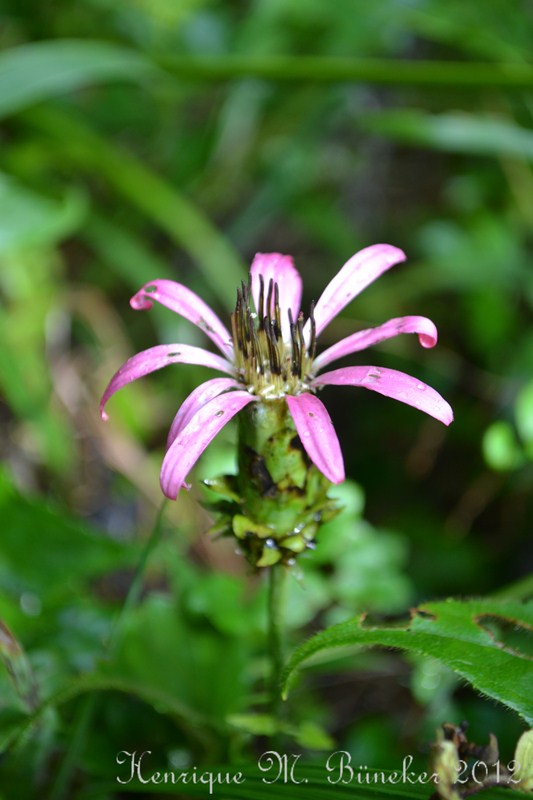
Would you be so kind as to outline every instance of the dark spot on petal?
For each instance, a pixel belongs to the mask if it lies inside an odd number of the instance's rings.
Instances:
[[[216,417],[220,417],[225,413],[224,410],[220,409],[215,414]]]
[[[206,331],[210,333],[214,333],[214,330],[203,317],[199,318],[199,319],[197,324]]]
[[[170,358],[179,357],[181,354],[181,352],[177,351],[175,352],[168,353],[168,357]]]
[[[312,412],[308,412],[308,416],[311,417],[315,417],[315,414]]]

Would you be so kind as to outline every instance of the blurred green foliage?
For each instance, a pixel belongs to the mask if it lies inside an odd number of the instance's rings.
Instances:
[[[351,481],[339,491],[347,510],[324,529],[318,548],[289,587],[288,623],[294,645],[302,626],[311,632],[364,611],[392,616],[428,598],[493,594],[531,598],[533,373],[532,172],[533,13],[527,2],[410,0],[341,0],[258,0],[254,2],[103,0],[41,4],[33,0],[4,0],[0,12],[0,378],[3,470],[0,477],[0,622],[0,654],[7,667],[0,675],[0,797],[75,799],[116,774],[115,754],[122,749],[154,750],[162,767],[222,762],[256,752],[273,724],[263,713],[265,588],[224,542],[210,542],[197,488],[174,503],[149,538],[159,497],[158,472],[168,426],[178,405],[204,375],[200,368],[174,367],[126,389],[112,401],[108,426],[97,419],[97,400],[111,374],[132,353],[160,342],[204,343],[199,332],[163,308],[137,315],[128,307],[128,297],[150,278],[169,277],[185,282],[227,319],[237,285],[255,251],[291,252],[304,278],[307,305],[356,249],[381,240],[404,247],[410,259],[370,288],[327,329],[323,346],[354,330],[408,313],[428,315],[437,323],[442,341],[429,353],[405,336],[362,358],[415,374],[440,390],[455,408],[456,421],[448,432],[400,404],[356,390],[323,392],[340,436]],[[473,738],[485,742],[489,729],[499,733],[504,756],[511,758],[521,723],[511,713],[480,699],[436,661],[371,651],[319,663],[296,691],[281,735],[309,751],[345,745],[370,766],[391,767],[410,751],[424,763],[424,744],[448,713],[470,718]],[[231,457],[230,429],[211,446],[197,473],[224,472]],[[117,797],[115,788],[102,788],[99,798]]]

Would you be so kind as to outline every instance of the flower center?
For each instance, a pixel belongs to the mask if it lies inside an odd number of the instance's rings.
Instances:
[[[260,289],[256,312],[251,310],[251,287],[243,282],[237,293],[236,309],[231,316],[232,330],[235,353],[235,364],[239,378],[250,390],[266,399],[274,399],[289,394],[295,395],[310,390],[309,381],[316,345],[316,330],[312,304],[309,315],[311,331],[309,347],[307,347],[303,331],[305,319],[301,311],[295,321],[289,308],[288,313],[288,329],[283,334],[278,284],[271,279],[267,288],[262,275],[259,275]]]

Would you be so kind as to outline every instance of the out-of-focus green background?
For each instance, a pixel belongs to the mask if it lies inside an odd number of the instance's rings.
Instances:
[[[97,416],[98,399],[111,375],[129,355],[163,341],[206,345],[200,332],[165,309],[134,313],[127,300],[145,282],[161,276],[185,282],[227,320],[237,285],[256,251],[291,253],[305,281],[304,308],[356,250],[378,241],[402,246],[409,258],[369,288],[326,329],[322,344],[404,313],[431,316],[440,330],[439,346],[425,352],[411,336],[385,344],[349,362],[386,365],[416,375],[439,390],[455,408],[456,420],[449,430],[410,408],[362,390],[329,388],[323,394],[341,439],[350,480],[343,497],[348,511],[324,533],[323,547],[303,565],[303,585],[291,585],[290,624],[316,626],[365,610],[392,615],[423,599],[491,593],[531,571],[533,420],[532,240],[533,212],[533,72],[529,72],[533,14],[529,2],[436,0],[258,0],[249,3],[206,0],[80,0],[76,3],[3,0],[0,12],[0,447],[0,619],[10,627],[2,651],[7,664],[24,664],[17,684],[1,678],[0,740],[7,742],[19,718],[75,676],[97,674],[112,701],[87,704],[82,688],[42,716],[37,744],[3,760],[6,797],[71,797],[86,775],[108,773],[116,750],[147,743],[181,763],[229,757],[217,734],[230,718],[237,750],[255,728],[243,717],[262,673],[263,589],[226,542],[210,542],[198,484],[169,508],[138,601],[109,638],[161,500],[158,478],[167,429],[179,404],[208,372],[191,366],[172,367],[125,389],[111,401],[107,426]],[[311,748],[342,740],[372,765],[420,744],[447,711],[469,714],[480,737],[490,724],[514,735],[514,722],[468,695],[454,696],[455,683],[433,665],[366,656],[328,681],[327,674],[306,692],[300,716],[323,726],[296,739]],[[228,429],[211,446],[195,474],[208,477],[232,466],[232,431]],[[194,713],[215,720],[203,741],[191,723]]]

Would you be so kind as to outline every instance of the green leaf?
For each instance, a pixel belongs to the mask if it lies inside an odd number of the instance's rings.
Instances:
[[[493,0],[490,4],[466,3],[462,0],[449,0],[444,4],[438,0],[422,4],[410,4],[408,18],[412,33],[425,41],[434,41],[450,46],[455,52],[460,51],[488,62],[501,61],[511,63],[518,63],[527,59],[529,54],[530,30],[529,21],[525,20],[518,5],[499,0]],[[478,25],[479,8],[483,8],[483,26]]]
[[[25,708],[31,711],[38,702],[38,689],[29,662],[23,648],[5,623],[0,618],[0,660],[4,662],[7,672],[11,679],[13,687]]]
[[[487,463],[492,469],[502,471],[511,470],[518,467],[522,464],[524,459],[513,430],[510,424],[502,419],[493,423],[485,432],[482,442],[482,447],[484,456]]]
[[[6,473],[0,471],[0,514],[2,521],[2,545],[0,555],[0,587],[3,596],[0,600],[0,609],[9,595],[16,599],[16,606],[20,606],[20,597],[35,605],[37,615],[43,603],[61,602],[66,597],[79,596],[80,588],[93,578],[114,567],[123,566],[129,556],[125,547],[106,536],[100,535],[82,522],[71,517],[60,509],[38,497],[29,498],[22,495],[12,486]]]
[[[499,63],[495,64],[479,62],[366,58],[362,59],[340,57],[268,55],[224,55],[182,56],[167,55],[158,57],[159,64],[180,78],[203,80],[220,80],[251,76],[280,82],[313,81],[320,83],[345,81],[370,84],[421,86],[451,86],[456,90],[484,86],[493,89],[497,86],[520,87],[530,87],[533,82],[533,69],[529,63]]]
[[[333,649],[350,645],[394,647],[436,658],[469,682],[479,691],[501,702],[521,714],[529,723],[533,722],[533,652],[531,646],[531,634],[533,630],[533,603],[525,604],[484,600],[459,601],[450,600],[440,602],[426,603],[413,611],[411,620],[400,627],[366,626],[364,616],[334,626],[316,635],[296,650],[289,661],[283,677],[283,695],[287,696],[289,684],[297,669],[313,655],[328,653]],[[515,632],[510,639],[508,628]]]
[[[136,52],[106,42],[73,40],[39,42],[21,46],[5,51],[0,57],[0,116],[7,115],[54,96],[82,88],[102,80],[121,80],[134,81],[157,72],[157,68]]]
[[[105,674],[163,691],[178,702],[195,709],[197,713],[215,720],[224,720],[227,714],[238,712],[242,707],[245,682],[244,675],[246,659],[248,653],[245,639],[223,634],[196,619],[192,621],[178,603],[163,595],[153,594],[124,617],[115,647],[113,662],[100,667]],[[216,669],[223,660],[226,670]]]
[[[26,728],[28,721],[28,715],[19,710],[11,707],[12,708],[0,708],[0,754],[4,752],[14,739],[15,740],[22,730]]]
[[[515,415],[517,428],[522,441],[527,445],[533,444],[533,381],[529,381],[520,392],[517,398],[515,408]]]
[[[312,721],[304,722],[296,726],[282,721],[280,722],[270,715],[262,714],[234,714],[228,716],[227,721],[230,725],[241,731],[254,736],[262,736],[271,737],[281,732],[294,740],[299,747],[311,750],[332,750],[336,747],[334,741],[324,729]]]
[[[522,734],[517,744],[515,755],[515,760],[518,765],[518,772],[517,776],[520,780],[520,785],[525,791],[533,791],[533,729]]]
[[[163,230],[176,243],[185,250],[196,263],[200,272],[212,287],[215,294],[233,306],[235,299],[235,291],[245,274],[244,265],[228,240],[216,228],[198,207],[175,187],[125,151],[111,144],[81,118],[47,107],[41,107],[25,114],[24,119],[51,138],[57,149],[56,156],[63,163],[67,161],[91,175],[99,174],[108,181],[111,186]]]
[[[69,234],[79,226],[83,220],[86,206],[83,195],[76,191],[68,192],[62,202],[53,201],[21,186],[13,179],[0,174],[0,256],[20,247],[47,244],[57,241]]]
[[[122,279],[135,291],[142,285],[150,281],[163,278],[172,279],[176,276],[170,265],[144,242],[140,235],[117,224],[110,219],[93,212],[85,225],[81,234],[85,240],[116,274]]]
[[[83,202],[75,192],[64,205],[40,198],[10,182],[8,190],[1,203],[0,238],[2,242],[0,248],[3,296],[0,308],[0,392],[24,434],[37,462],[42,462],[57,474],[68,474],[73,465],[77,444],[69,417],[55,395],[49,360],[42,356],[47,347],[51,321],[56,320],[59,308],[58,287],[62,286],[59,255],[47,246],[34,246],[62,237],[82,221]]]
[[[446,151],[485,156],[517,156],[533,161],[533,133],[509,120],[492,116],[453,112],[439,115],[430,115],[422,111],[402,109],[398,111],[390,111],[368,114],[361,118],[361,124],[369,130],[407,143]]]
[[[61,690],[47,698],[33,713],[22,716],[13,714],[9,729],[1,732],[0,741],[3,748],[16,746],[23,741],[29,732],[50,709],[59,707],[83,695],[99,692],[117,692],[131,695],[153,707],[162,713],[172,718],[177,725],[185,730],[197,741],[203,742],[212,735],[212,722],[164,690],[129,679],[104,675],[92,674],[71,680]]]

